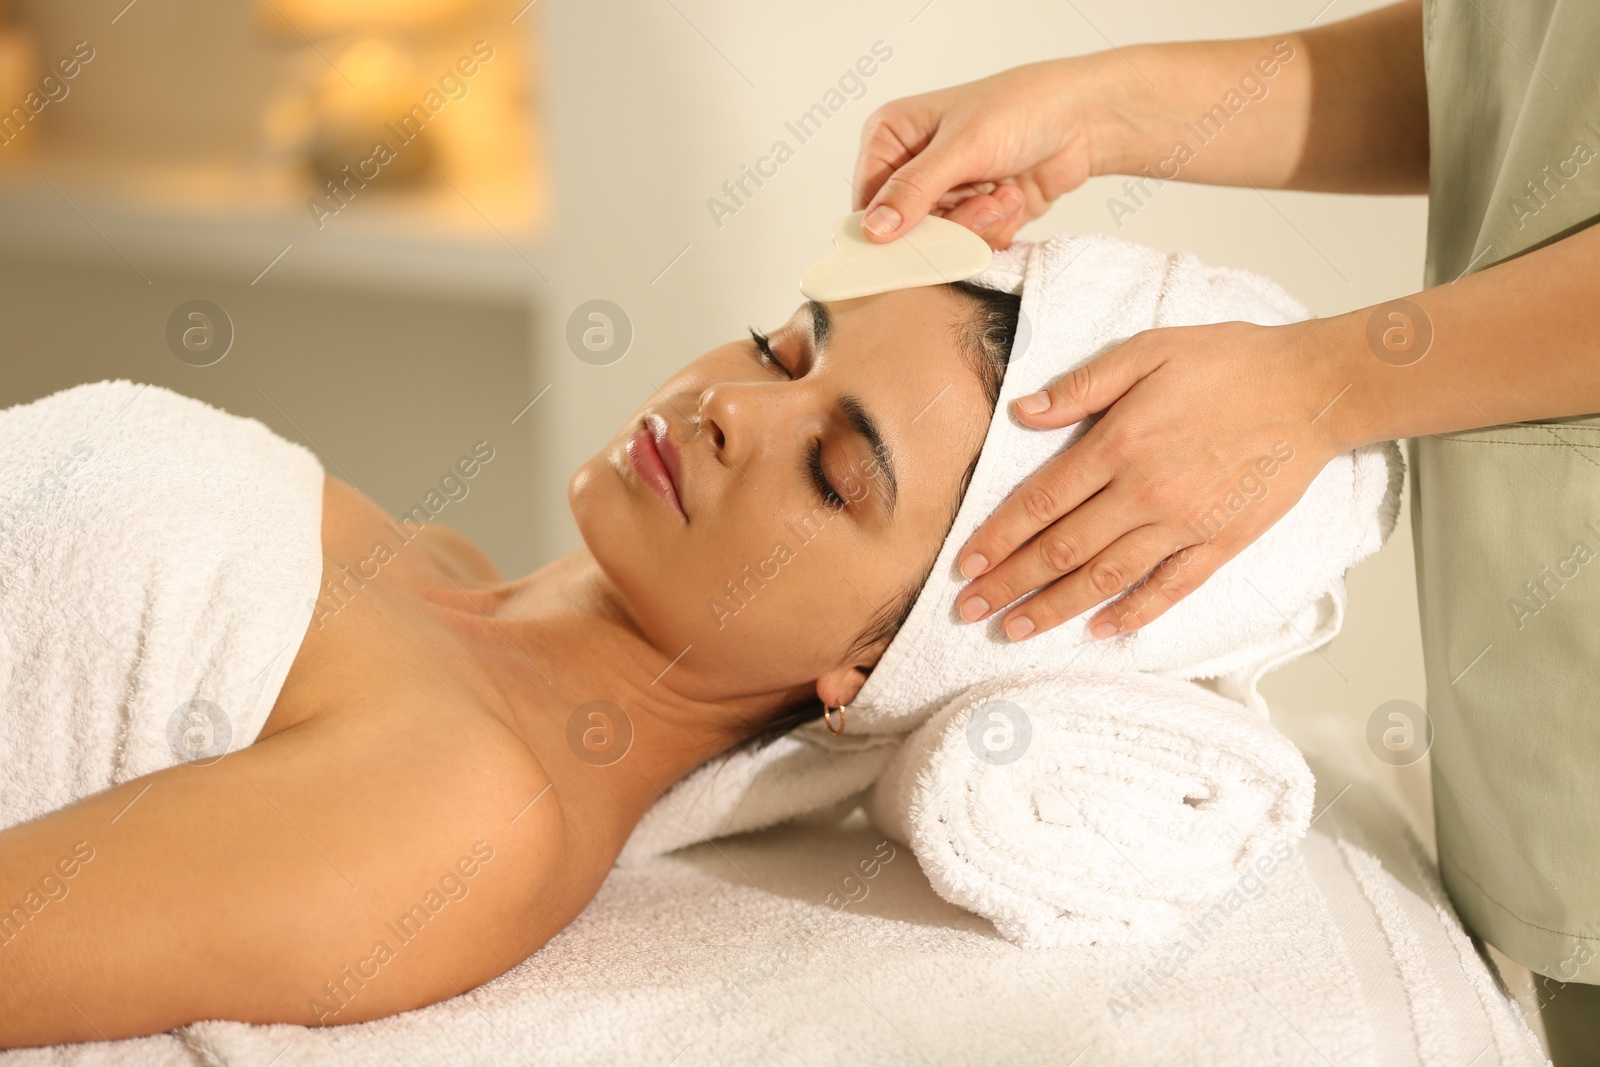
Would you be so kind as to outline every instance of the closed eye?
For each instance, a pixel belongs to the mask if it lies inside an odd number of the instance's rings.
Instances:
[[[822,463],[822,445],[819,439],[813,441],[806,456],[806,469],[818,495],[826,506],[838,510],[844,508],[846,502],[829,481]],[[765,364],[778,370],[793,380],[794,374],[778,360],[772,350],[769,337],[760,333],[752,327],[747,327],[753,342],[757,358]]]
[[[840,511],[845,505],[844,499],[837,493],[828,480],[822,465],[822,448],[820,439],[812,442],[808,456],[807,467],[819,496],[827,506]]]
[[[753,327],[747,327],[755,347],[757,358],[766,365],[776,369],[792,379],[794,375],[775,356],[772,350],[769,337],[756,331]]]

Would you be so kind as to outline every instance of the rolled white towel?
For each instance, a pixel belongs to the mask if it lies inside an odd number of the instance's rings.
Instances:
[[[940,897],[992,920],[1003,937],[1026,947],[1124,943],[1165,939],[1192,913],[1218,901],[1282,858],[1310,825],[1314,780],[1301,754],[1286,738],[1251,711],[1192,682],[1132,672],[1074,674],[1069,679],[1048,672],[980,684],[960,693],[910,736],[880,777],[868,806],[880,828],[910,846]]]

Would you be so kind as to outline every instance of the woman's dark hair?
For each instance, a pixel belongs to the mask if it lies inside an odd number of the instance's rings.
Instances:
[[[1018,326],[1021,296],[961,281],[946,286],[970,301],[972,314],[955,326],[958,346],[982,384],[991,413],[997,403]],[[846,656],[854,656],[894,637],[910,615],[918,595],[932,571],[931,559],[927,569],[877,612],[850,647]],[[804,723],[821,717],[823,704],[813,696],[780,709],[735,749],[763,747]],[[974,454],[953,496],[944,529],[947,535],[970,483],[982,448]]]

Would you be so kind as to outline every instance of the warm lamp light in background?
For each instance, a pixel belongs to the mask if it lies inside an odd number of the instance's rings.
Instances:
[[[9,109],[23,100],[40,74],[40,64],[34,37],[27,29],[17,23],[9,0],[0,0],[0,109]],[[5,156],[20,155],[31,150],[34,139],[21,136],[25,123],[20,128],[14,119],[8,124],[0,116],[0,164],[12,161]]]
[[[302,48],[297,77],[282,87],[262,117],[269,152],[284,158],[298,157],[327,194],[324,210],[312,203],[311,212],[334,211],[375,186],[379,194],[446,183],[504,228],[528,232],[535,226],[543,199],[536,186],[530,115],[526,111],[530,61],[523,33],[505,33],[509,20],[507,4],[489,0],[256,0],[261,24],[277,41]]]
[[[461,20],[487,6],[480,0],[258,0],[263,12],[274,11],[304,34],[314,38],[356,34],[402,34],[415,35],[430,32]]]
[[[131,4],[109,25],[95,0],[0,0],[0,109],[25,100],[53,64],[86,38],[96,57],[57,99],[18,116],[0,151],[0,211],[9,202],[25,217],[28,198],[56,201],[83,197],[128,220],[162,220],[164,240],[199,232],[169,223],[204,218],[221,251],[242,240],[238,225],[276,226],[290,242],[310,226],[324,245],[348,237],[368,247],[387,242],[402,253],[433,241],[466,251],[537,236],[547,208],[536,89],[537,10],[524,10],[525,0],[166,0]]]

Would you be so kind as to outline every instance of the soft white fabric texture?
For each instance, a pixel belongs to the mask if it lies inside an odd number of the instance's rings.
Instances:
[[[1172,936],[1191,909],[1221,897],[1259,863],[1271,867],[1303,837],[1311,816],[1315,781],[1297,747],[1243,706],[1188,681],[1135,672],[1074,674],[1070,680],[1044,671],[1033,676],[978,684],[960,695],[910,735],[878,780],[868,809],[882,830],[911,847],[938,895],[990,919],[1004,937],[1028,948],[1152,941]]]
[[[168,731],[228,730],[230,751],[250,745],[265,723],[308,626],[321,572],[322,467],[311,453],[252,421],[159,387],[118,380],[82,385],[0,412],[0,768],[0,827],[10,826],[179,761],[187,749],[171,745]],[[220,707],[226,723],[192,719],[182,708],[197,699]]]
[[[848,734],[903,737],[969,685],[1046,668],[1070,675],[1089,670],[1135,670],[1211,680],[1218,691],[1266,715],[1255,684],[1265,671],[1329,642],[1343,625],[1346,569],[1380,549],[1396,523],[1405,466],[1392,441],[1359,449],[1330,461],[1284,517],[1166,614],[1134,633],[1098,642],[1086,630],[1092,613],[1019,643],[1001,632],[1002,612],[979,624],[964,623],[955,612],[955,596],[965,585],[955,555],[983,519],[1028,476],[1086,432],[1089,420],[1053,432],[1027,428],[1015,419],[1010,404],[1143,329],[1238,320],[1274,326],[1307,319],[1309,311],[1271,281],[1248,272],[1204,266],[1189,252],[1170,255],[1108,235],[1060,234],[1040,243],[1015,242],[974,283],[1021,294],[1021,322],[996,409],[968,490],[910,616],[846,713]],[[714,760],[675,785],[642,819],[619,860],[626,865],[707,838],[742,832],[837,803],[880,774],[893,749],[873,746],[844,749],[818,723],[772,743],[758,756]],[[1292,464],[1312,462],[1294,442]],[[1267,478],[1267,493],[1284,491]]]
[[[637,868],[612,870],[595,900],[568,929],[511,971],[459,997],[383,1020],[324,1029],[208,1020],[152,1037],[0,1052],[0,1067],[431,1067],[443,1064],[523,1064],[810,1067],[816,1064],[975,1064],[1003,1067],[1077,1063],[1077,1067],[1468,1067],[1532,1067],[1545,1062],[1532,1036],[1465,935],[1419,845],[1373,786],[1314,760],[1322,814],[1291,860],[1259,882],[1250,882],[1161,944],[1017,950],[985,920],[939,899],[904,848],[893,852],[858,818],[836,827],[790,826],[691,848]],[[1359,746],[1359,730],[1341,734]]]

